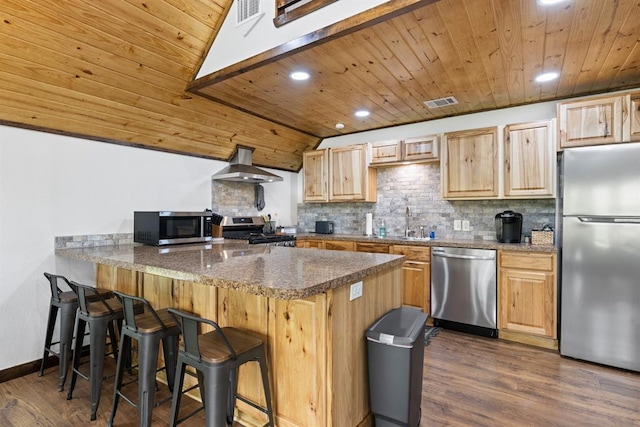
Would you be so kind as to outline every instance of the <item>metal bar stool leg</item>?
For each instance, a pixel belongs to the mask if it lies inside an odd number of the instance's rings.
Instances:
[[[126,334],[122,334],[120,344],[120,349],[118,354],[114,386],[114,394],[111,413],[107,425],[108,427],[112,426],[120,399],[120,395],[118,392],[122,386],[126,362],[124,361],[125,355],[130,354],[131,346],[131,338]]]
[[[40,368],[39,375],[40,376],[44,375],[45,363],[46,360],[49,355],[49,349],[51,346],[56,319],[57,317],[58,307],[50,303],[46,335],[45,340],[43,356]]]
[[[229,364],[223,364],[214,368],[210,367],[203,373],[205,378],[205,395],[202,399],[205,407],[205,418],[207,427],[219,427],[227,424],[227,404],[229,389],[229,375],[230,373]]]
[[[64,304],[60,310],[60,340],[59,344],[60,348],[59,357],[59,374],[58,391],[62,391],[65,383],[72,354],[73,333],[77,308],[77,304]]]
[[[102,319],[97,319],[92,321],[90,337],[90,373],[91,395],[91,421],[95,420],[98,407],[101,395],[101,390],[103,379],[105,351],[106,349],[106,337],[109,326],[110,320]],[[115,347],[115,340],[111,345]]]
[[[139,427],[143,426],[147,427],[151,426],[151,415],[154,404],[154,400],[156,381],[156,371],[159,347],[161,338],[156,334],[145,336],[140,336],[138,340],[138,399]]]
[[[179,355],[178,359],[175,372],[174,387],[173,391],[172,400],[171,414],[169,424],[170,427],[175,427],[177,424],[181,399],[183,393],[182,391],[184,380],[186,365]]]
[[[71,382],[68,388],[67,395],[67,400],[71,400],[77,379],[80,362],[82,347],[82,342],[85,332],[87,322],[77,317],[76,338],[76,343],[74,346],[73,354],[72,373]]]
[[[270,427],[274,427],[275,426],[273,418],[273,414],[271,401],[270,388],[268,374],[268,367],[266,361],[264,346],[262,346],[260,350],[259,362],[266,404],[266,409]]]

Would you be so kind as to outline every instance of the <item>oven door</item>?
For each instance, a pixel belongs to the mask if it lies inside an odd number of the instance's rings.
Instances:
[[[208,239],[205,238],[211,236],[211,217],[200,213],[184,212],[160,212],[159,219],[159,245],[167,244],[184,243],[201,242]]]

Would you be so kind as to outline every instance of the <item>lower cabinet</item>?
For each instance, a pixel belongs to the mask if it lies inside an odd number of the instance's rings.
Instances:
[[[557,334],[557,303],[556,280],[556,253],[526,253],[515,251],[500,251],[499,253],[498,280],[498,325],[500,338],[521,342],[554,349],[558,349]]]
[[[390,254],[403,255],[408,258],[403,265],[403,305],[413,306],[421,309],[428,314],[430,313],[430,247],[425,247],[402,245],[391,245]]]

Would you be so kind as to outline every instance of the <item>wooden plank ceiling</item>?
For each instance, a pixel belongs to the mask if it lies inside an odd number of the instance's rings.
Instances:
[[[233,0],[108,0],[88,2],[81,0],[2,0],[0,28],[0,123],[185,154],[225,160],[230,158],[237,144],[255,147],[253,159],[257,165],[295,171],[301,167],[303,151],[313,148],[325,137],[511,106],[640,86],[640,3],[636,0],[569,0],[546,9],[533,0],[392,0],[367,12],[197,80],[192,80]],[[428,109],[422,101],[455,95],[460,104],[439,109]],[[560,70],[561,79],[541,85],[533,82],[534,76],[541,71]],[[304,68],[311,73],[310,81],[294,84],[286,77],[293,68]],[[352,115],[356,108],[368,108],[372,116],[358,120]],[[334,129],[337,122],[346,124],[343,130]]]
[[[318,138],[185,92],[233,0],[105,0],[88,2],[83,0],[2,0],[0,27],[0,123],[173,152],[224,160],[231,158],[237,144],[254,147],[253,162],[259,165],[294,171],[301,167],[302,152],[318,145]]]
[[[640,87],[640,3],[636,0],[567,0],[552,6],[542,6],[535,0],[441,0],[418,2],[419,7],[381,22],[322,41],[307,45],[304,37],[291,46],[303,46],[290,51],[284,46],[201,78],[191,85],[192,91],[275,122],[284,123],[303,132],[324,137],[538,102]],[[454,95],[460,104],[431,110],[422,102]],[[541,84],[534,81],[535,76],[544,71],[557,71],[562,74],[558,80]],[[292,82],[287,75],[298,68],[312,74],[307,82]],[[354,117],[354,111],[361,108],[368,109],[372,115],[363,119]],[[334,128],[338,121],[346,126],[341,131]]]

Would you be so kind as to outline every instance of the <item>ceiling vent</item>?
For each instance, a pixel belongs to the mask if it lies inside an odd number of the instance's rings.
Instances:
[[[459,104],[456,98],[452,96],[451,97],[447,97],[433,100],[425,101],[424,100],[424,104],[428,107],[432,109],[435,108],[439,108],[451,105]]]
[[[260,8],[261,0],[236,0],[237,8],[237,21],[236,25],[240,25],[246,22],[259,15],[261,11]]]

